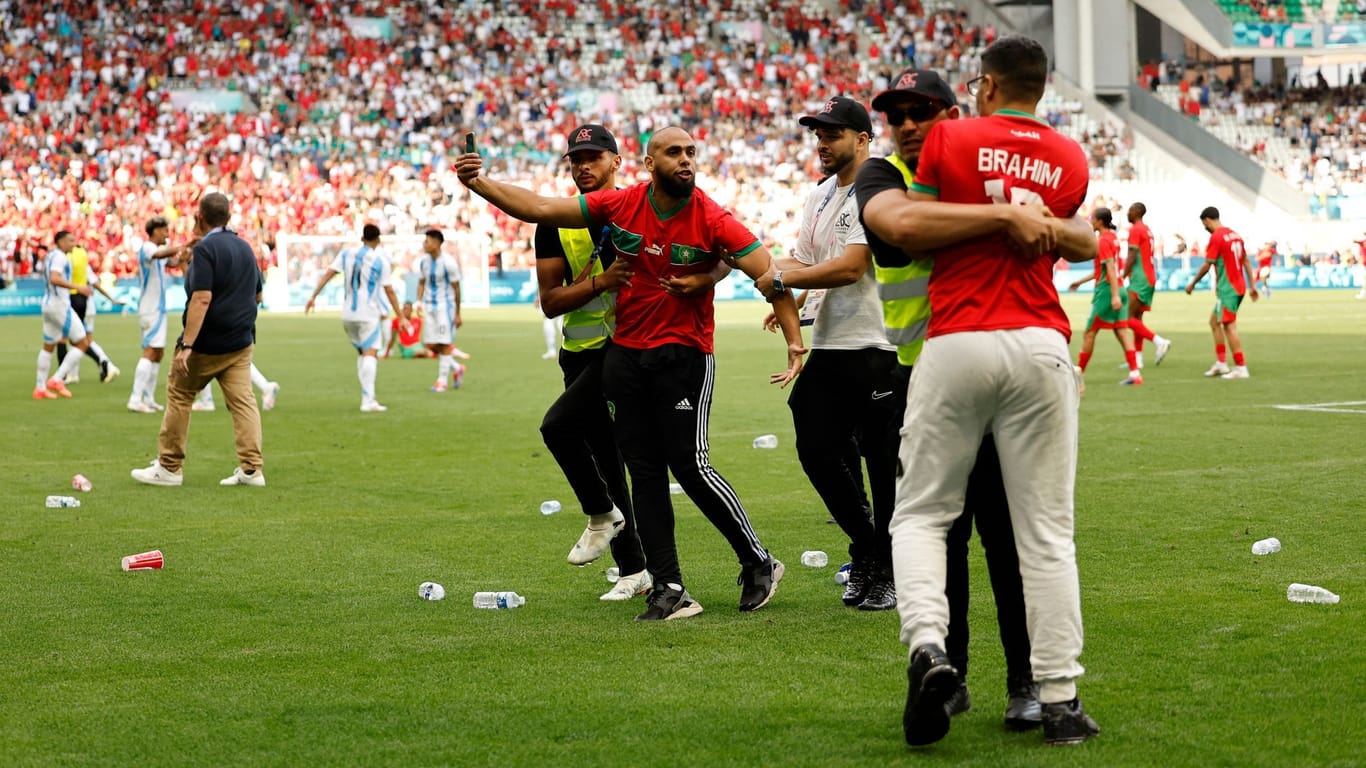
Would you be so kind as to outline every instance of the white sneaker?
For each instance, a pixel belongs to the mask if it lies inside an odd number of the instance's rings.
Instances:
[[[158,403],[151,397],[144,397],[143,403],[157,412],[161,412],[165,410],[165,405]]]
[[[553,350],[547,350],[541,357],[546,360],[555,359],[558,357],[558,352]]]
[[[77,372],[72,372],[67,375],[64,379],[64,383],[69,385],[73,384],[77,384],[80,382],[79,373]]]
[[[1225,374],[1230,373],[1230,370],[1226,363],[1220,362],[1216,362],[1212,367],[1203,374],[1206,377],[1222,376]]]
[[[275,406],[280,388],[279,382],[268,382],[266,387],[262,393],[262,401],[261,406],[264,411],[271,411]]]
[[[614,505],[608,514],[590,516],[589,524],[567,556],[568,562],[574,565],[585,565],[599,558],[609,548],[611,541],[623,530],[625,519],[623,513]]]
[[[127,409],[131,412],[148,414],[157,412],[155,408],[145,402],[130,400],[127,404]]]
[[[1232,370],[1221,375],[1220,378],[1225,380],[1246,379],[1251,378],[1246,366],[1235,366]]]
[[[1172,342],[1168,339],[1159,337],[1154,341],[1156,347],[1155,364],[1160,366],[1172,346]]]
[[[108,383],[118,377],[121,373],[120,369],[110,361],[106,364],[102,366],[100,379],[101,383]]]
[[[637,573],[622,577],[618,580],[611,590],[599,597],[601,601],[627,601],[636,596],[645,594],[652,587],[652,578],[648,571],[643,570]]]
[[[201,412],[211,412],[216,410],[216,404],[212,401],[197,400],[192,403],[192,411]]]
[[[220,481],[220,486],[230,486],[241,485],[259,487],[264,487],[266,484],[263,473],[259,470],[251,474],[246,474],[239,465],[234,471],[232,475]]]
[[[169,487],[180,487],[183,483],[183,474],[179,472],[171,472],[162,467],[158,461],[154,461],[149,467],[131,470],[132,478],[144,484]]]
[[[368,413],[375,412],[384,412],[388,409],[373,399],[362,403],[359,411]]]

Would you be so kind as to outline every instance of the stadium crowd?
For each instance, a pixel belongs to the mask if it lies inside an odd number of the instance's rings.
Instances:
[[[776,247],[792,239],[803,194],[819,171],[812,145],[796,120],[835,93],[872,94],[909,60],[940,69],[959,84],[977,70],[976,52],[997,34],[952,6],[925,8],[919,1],[855,0],[826,5],[798,0],[702,0],[666,5],[624,0],[435,4],[413,0],[322,0],[306,4],[245,0],[216,4],[184,0],[136,0],[115,13],[107,2],[15,0],[2,5],[6,41],[0,51],[0,248],[15,275],[30,272],[59,228],[73,231],[98,272],[132,276],[142,223],[155,214],[172,220],[172,239],[188,237],[191,211],[203,189],[222,188],[233,194],[237,230],[269,261],[275,232],[351,235],[366,221],[389,232],[413,233],[435,224],[487,233],[488,253],[506,268],[529,266],[531,229],[471,200],[447,167],[465,130],[474,130],[487,160],[504,177],[540,190],[570,191],[560,166],[565,131],[575,122],[604,119],[622,136],[625,179],[636,178],[644,140],[659,126],[682,124],[702,143],[707,190]],[[244,98],[242,111],[218,113],[190,106],[213,89]]]

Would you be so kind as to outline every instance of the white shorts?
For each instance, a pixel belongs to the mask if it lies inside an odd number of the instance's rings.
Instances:
[[[422,334],[422,342],[427,345],[449,345],[453,343],[454,335],[453,325],[449,317],[443,312],[430,312],[423,317]]]
[[[152,315],[139,315],[139,325],[141,333],[141,347],[145,349],[149,348],[164,349],[166,345],[167,331],[167,317],[165,312]]]
[[[87,334],[85,327],[73,309],[68,306],[65,310],[64,316],[59,314],[55,316],[50,312],[45,310],[42,315],[43,319],[43,335],[45,344],[60,343],[65,340],[75,343],[85,338]]]
[[[375,320],[367,321],[343,321],[343,327],[351,343],[358,351],[379,350],[381,345],[380,321]]]

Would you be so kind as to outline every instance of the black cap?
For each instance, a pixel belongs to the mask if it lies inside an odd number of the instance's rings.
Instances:
[[[868,112],[862,104],[851,98],[844,96],[836,96],[826,102],[818,113],[801,117],[798,122],[805,127],[814,128],[825,126],[832,127],[849,128],[872,135],[872,123]]]
[[[946,108],[957,105],[958,101],[954,91],[934,70],[909,68],[899,74],[888,89],[878,94],[872,101],[873,110],[886,111],[891,100],[899,96],[909,94],[942,102]]]
[[[615,154],[619,154],[617,142],[611,132],[601,125],[595,124],[586,124],[575,129],[568,134],[568,146],[565,156],[579,150],[607,151]]]

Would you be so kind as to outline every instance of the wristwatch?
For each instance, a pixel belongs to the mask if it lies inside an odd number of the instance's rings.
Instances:
[[[786,287],[782,279],[782,270],[775,270],[773,277],[772,284],[774,291],[780,293],[785,291]]]

